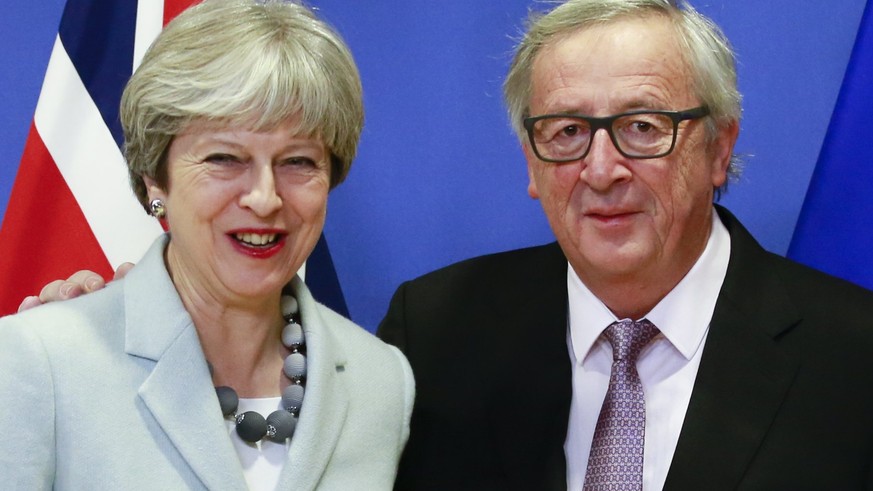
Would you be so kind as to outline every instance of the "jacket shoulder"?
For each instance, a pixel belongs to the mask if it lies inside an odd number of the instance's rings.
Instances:
[[[512,337],[507,335],[510,326],[526,326],[518,331],[545,325],[565,327],[567,293],[566,289],[567,261],[557,243],[508,251],[473,258],[456,263],[401,284],[392,298],[388,311],[377,332],[380,338],[408,353],[410,336],[422,336],[418,344],[422,346],[437,343],[459,349],[459,345],[451,340],[463,337],[465,349],[487,345],[496,339],[508,342]]]
[[[26,330],[45,341],[50,346],[77,346],[94,340],[92,336],[104,331],[117,331],[117,323],[123,320],[123,290],[119,284],[111,283],[102,290],[73,299],[48,303],[17,314],[1,318],[4,329],[19,329]]]
[[[489,254],[467,259],[441,268],[404,283],[403,287],[411,291],[422,289],[432,293],[436,290],[443,289],[451,290],[454,295],[458,295],[459,290],[472,292],[484,287],[495,287],[515,281],[535,282],[542,278],[552,278],[556,275],[566,274],[567,263],[566,259],[557,242],[549,244]]]
[[[771,257],[774,270],[782,280],[784,286],[795,301],[795,305],[807,315],[829,318],[855,319],[871,327],[870,332],[873,333],[873,292],[860,286],[786,258],[768,252]]]
[[[764,312],[787,301],[801,317],[820,314],[833,319],[849,316],[869,317],[873,312],[873,292],[854,284],[779,255],[766,251],[730,212],[720,206],[716,208],[731,237],[731,258],[722,294],[729,297],[743,310],[750,314]]]

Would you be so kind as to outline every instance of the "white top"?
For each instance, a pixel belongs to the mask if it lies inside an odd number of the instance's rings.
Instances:
[[[256,443],[250,443],[243,440],[237,435],[235,423],[232,418],[226,418],[226,424],[230,438],[241,462],[248,489],[254,491],[274,491],[287,456],[288,447],[290,440],[283,444],[275,443],[267,439],[263,439]],[[239,414],[249,411],[257,412],[266,418],[272,412],[281,408],[281,396],[268,398],[240,399],[237,412]]]
[[[663,488],[688,406],[718,294],[725,277],[730,254],[730,235],[713,210],[713,227],[706,247],[699,259],[679,284],[644,317],[653,323],[661,332],[639,355],[637,367],[644,392],[646,412],[643,490],[659,490]],[[612,361],[612,347],[600,333],[618,319],[581,281],[572,268],[568,266],[568,345],[572,368],[573,391],[565,450],[568,489],[582,489],[590,448],[599,414],[608,386]]]

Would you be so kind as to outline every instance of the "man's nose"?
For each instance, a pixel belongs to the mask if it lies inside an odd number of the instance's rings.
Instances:
[[[604,191],[617,182],[622,182],[630,179],[631,173],[626,164],[628,159],[621,154],[604,128],[600,128],[592,134],[589,151],[581,161],[582,165],[579,178],[594,190]]]

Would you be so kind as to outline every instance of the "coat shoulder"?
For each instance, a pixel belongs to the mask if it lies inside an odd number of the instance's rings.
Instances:
[[[95,336],[102,336],[118,331],[117,326],[119,320],[123,319],[123,290],[119,284],[111,284],[102,290],[70,300],[49,303],[17,314],[0,318],[0,329],[4,330],[6,336],[15,330],[27,331],[29,335],[42,339],[47,346],[57,345],[69,347],[92,341]]]
[[[370,385],[376,380],[383,381],[383,389],[389,392],[382,392],[383,397],[401,387],[403,393],[397,395],[404,400],[404,405],[411,405],[414,394],[414,380],[412,371],[405,355],[395,347],[384,342],[365,329],[327,307],[319,304],[319,313],[331,332],[331,336],[338,344],[347,361],[350,375],[362,382],[365,377]]]

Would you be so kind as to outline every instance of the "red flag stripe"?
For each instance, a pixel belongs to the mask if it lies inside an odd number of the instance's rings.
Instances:
[[[73,196],[44,145],[36,129],[32,126],[21,161],[28,163],[19,169],[0,233],[1,252],[0,257],[0,285],[4,286],[0,300],[0,315],[13,313],[24,296],[38,293],[41,286],[54,279],[67,276],[76,270],[86,268],[111,276],[112,271]]]
[[[102,118],[96,105],[87,92],[61,43],[57,42],[52,53],[34,119],[39,134],[87,220],[109,263],[116,268],[121,262],[138,260],[161,230],[157,222],[145,213],[130,190],[126,168],[121,154]]]
[[[195,0],[165,0],[164,4],[163,23],[164,25],[189,6],[198,2]]]

